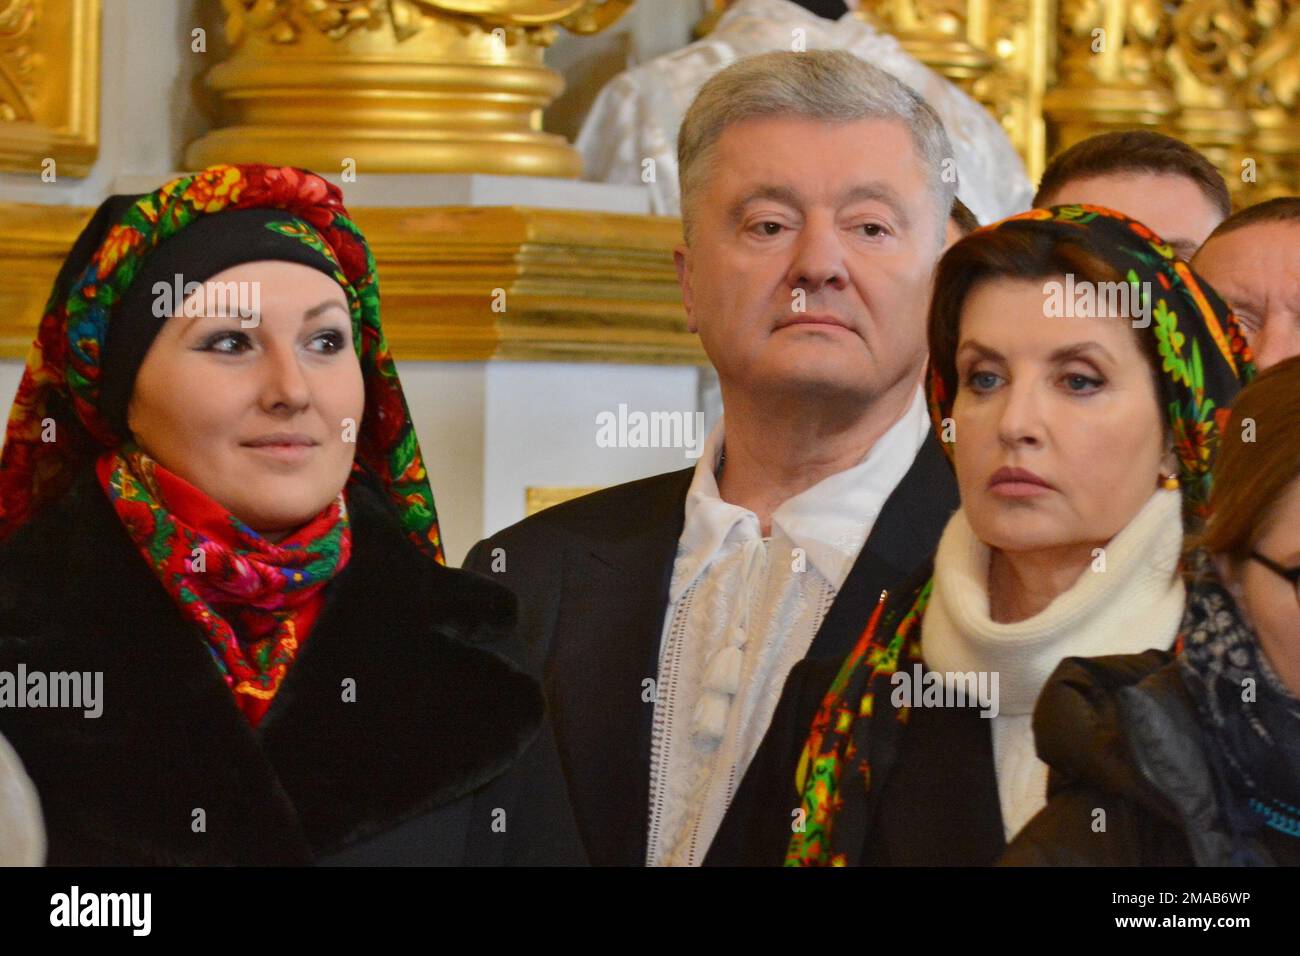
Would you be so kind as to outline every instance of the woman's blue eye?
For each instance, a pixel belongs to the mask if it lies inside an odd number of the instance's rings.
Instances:
[[[995,373],[984,371],[977,371],[972,373],[968,377],[967,384],[977,391],[986,391],[995,387],[999,378]]]
[[[1095,390],[1101,387],[1105,383],[1101,380],[1078,373],[1073,373],[1066,376],[1069,390],[1077,392],[1088,390]]]

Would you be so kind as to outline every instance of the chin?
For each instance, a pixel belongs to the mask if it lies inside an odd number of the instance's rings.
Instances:
[[[787,355],[767,369],[763,378],[770,387],[786,391],[841,396],[848,394],[868,398],[875,393],[872,386],[878,370],[865,366],[863,362],[849,363],[840,356],[823,354],[819,356],[804,353],[804,355]]]
[[[1017,553],[1056,548],[1076,543],[1081,539],[1047,515],[1034,513],[1025,508],[1007,509],[1000,514],[991,514],[988,510],[977,516],[967,513],[967,519],[976,535],[988,547],[1005,552]]]
[[[278,494],[271,491],[252,500],[246,499],[229,510],[248,526],[262,534],[291,534],[319,515],[336,497],[337,491],[327,495],[323,493],[304,493],[299,485],[295,493]],[[273,507],[265,507],[268,501],[274,501]]]

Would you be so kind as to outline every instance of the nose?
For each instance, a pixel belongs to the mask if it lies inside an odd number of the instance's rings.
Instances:
[[[791,288],[801,288],[810,294],[820,292],[826,285],[841,291],[848,284],[848,273],[844,258],[844,251],[835,225],[830,217],[811,213],[800,230],[793,246],[793,255],[787,279]]]
[[[266,348],[261,365],[261,371],[263,376],[260,400],[264,410],[272,414],[292,415],[309,406],[311,398],[310,388],[302,369],[298,355],[292,345],[275,342]]]
[[[1000,443],[1009,450],[1020,448],[1036,448],[1041,446],[1046,438],[1039,390],[1031,383],[1011,381],[997,393],[1003,404],[999,410],[998,435]]]
[[[1288,312],[1278,309],[1270,309],[1266,315],[1260,328],[1251,339],[1250,343],[1256,366],[1262,370],[1278,363],[1292,356],[1300,355],[1300,314]]]

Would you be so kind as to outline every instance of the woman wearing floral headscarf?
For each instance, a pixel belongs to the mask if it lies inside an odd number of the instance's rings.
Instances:
[[[1015,865],[1300,865],[1300,360],[1299,356],[1267,369],[1237,396],[1216,462],[1210,520],[1189,561],[1192,575],[1176,661],[1154,653],[1089,660],[1066,659],[1045,686],[1033,718],[1040,752],[1053,769],[1050,804],[1018,835],[1002,862]]]
[[[513,605],[504,588],[443,565],[437,518],[423,460],[381,324],[374,260],[333,185],[303,170],[250,165],[213,167],[144,196],[110,198],[83,231],[55,284],[12,409],[0,463],[0,672],[15,676],[0,724],[41,794],[51,864],[208,864],[568,862],[576,844],[536,682],[512,664]],[[57,679],[79,693],[52,699]]]
[[[833,677],[807,662],[788,682],[777,716],[796,729],[769,735],[788,749],[756,757],[709,862],[803,865],[990,864],[1047,801],[1047,768],[1035,754],[1030,715],[1045,681],[1063,658],[1167,650],[1174,644],[1186,597],[1178,566],[1185,526],[1203,513],[1209,485],[1209,462],[1230,403],[1251,368],[1236,322],[1218,298],[1144,226],[1107,208],[1074,205],[1025,213],[977,231],[949,249],[939,265],[930,315],[930,397],[933,422],[953,461],[963,504],[947,525],[932,563],[910,587],[883,597],[858,644]]]

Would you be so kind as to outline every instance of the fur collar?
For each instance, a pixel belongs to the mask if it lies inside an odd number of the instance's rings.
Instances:
[[[185,622],[131,543],[89,471],[59,502],[0,548],[0,670],[103,671],[103,716],[88,720],[80,710],[0,710],[0,729],[19,752],[41,795],[50,841],[50,863],[287,864],[307,862],[464,796],[501,774],[533,740],[544,716],[538,683],[505,659],[516,610],[511,594],[490,580],[434,564],[414,550],[373,492],[361,487],[349,492],[354,551],[349,565],[330,585],[323,611],[259,729],[252,730],[237,711],[196,628]],[[355,701],[344,700],[345,681],[355,688]]]

